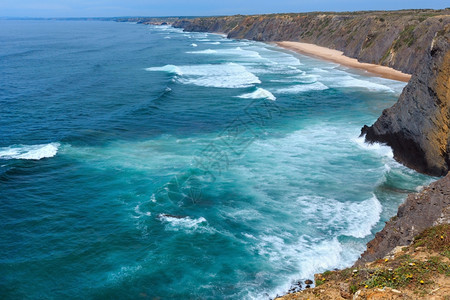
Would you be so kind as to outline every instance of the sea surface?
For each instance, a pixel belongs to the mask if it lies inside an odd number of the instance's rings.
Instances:
[[[434,180],[404,167],[393,160],[390,148],[380,145],[366,145],[359,136],[363,124],[372,124],[384,109],[394,104],[405,83],[375,77],[365,73],[290,52],[269,44],[244,40],[230,40],[221,35],[185,32],[166,26],[148,26],[129,23],[69,21],[0,21],[0,299],[266,299],[287,291],[293,282],[312,278],[315,272],[350,266],[365,249],[365,245],[395,212],[407,194]]]

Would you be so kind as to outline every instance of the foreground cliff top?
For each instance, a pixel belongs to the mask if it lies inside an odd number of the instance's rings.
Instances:
[[[345,269],[340,271],[330,271],[315,275],[316,287],[312,289],[307,289],[301,292],[286,295],[277,299],[281,300],[332,299],[374,299],[423,299],[446,300],[450,294],[450,225],[446,224],[430,228],[418,235],[411,246],[397,248],[392,254],[387,257],[359,267]]]
[[[450,174],[424,188],[421,192],[409,195],[405,203],[401,205],[396,216],[392,218],[368,245],[368,249],[353,267],[338,271],[329,271],[315,275],[316,287],[295,293],[299,288],[292,288],[291,293],[278,299],[292,300],[297,299],[381,299],[423,299],[448,300],[450,295]]]

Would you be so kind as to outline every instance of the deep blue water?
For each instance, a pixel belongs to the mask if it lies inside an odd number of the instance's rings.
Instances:
[[[183,32],[172,28],[108,22],[29,21],[0,21],[0,298],[5,299],[160,299],[264,299],[286,291],[292,282],[311,278],[315,272],[351,265],[364,250],[365,245],[395,212],[408,193],[432,180],[396,163],[389,148],[381,145],[365,145],[359,135],[361,126],[374,122],[383,109],[394,104],[405,83],[379,78],[283,50],[271,45],[248,41],[228,40],[219,35]]]

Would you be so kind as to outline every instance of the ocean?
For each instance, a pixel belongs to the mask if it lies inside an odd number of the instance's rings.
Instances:
[[[245,40],[231,40],[219,34],[189,33],[167,26],[148,26],[130,23],[74,21],[17,21],[1,20],[0,29],[0,298],[6,299],[267,299],[286,292],[293,282],[313,278],[313,273],[351,266],[364,250],[365,245],[395,212],[407,194],[434,180],[396,163],[388,146],[365,144],[359,133],[364,124],[372,124],[384,109],[395,103],[405,84],[294,53],[269,44]]]

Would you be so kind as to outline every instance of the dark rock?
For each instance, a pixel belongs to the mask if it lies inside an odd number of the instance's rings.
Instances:
[[[391,252],[396,246],[406,246],[410,244],[415,236],[427,228],[433,226],[450,222],[450,172],[447,176],[433,183],[428,187],[425,188],[419,193],[409,195],[404,203],[399,207],[397,215],[387,222],[383,230],[377,233],[374,239],[367,244],[367,249],[362,255],[355,265],[358,266],[368,262],[383,258]]]
[[[313,281],[308,279],[309,280],[305,280],[305,284],[309,285],[313,284]]]
[[[395,159],[407,166],[420,172],[435,176],[444,176],[450,169],[450,48],[450,24],[444,29],[437,33],[421,63],[423,67],[420,71],[413,75],[410,81],[403,91],[397,103],[389,109],[385,109],[376,122],[370,127],[364,126],[361,131],[367,142],[380,142],[385,143],[393,149]]]

